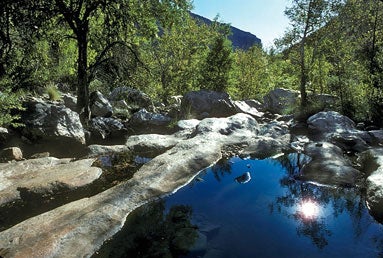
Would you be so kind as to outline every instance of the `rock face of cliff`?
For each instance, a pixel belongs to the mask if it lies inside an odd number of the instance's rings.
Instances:
[[[233,48],[246,50],[250,48],[251,46],[256,45],[262,45],[261,39],[260,39],[256,36],[248,32],[244,31],[232,26],[230,26],[231,31],[232,33],[229,37],[229,38],[232,42]],[[191,12],[191,16],[195,19],[209,25],[213,22],[212,21],[206,18],[196,14],[192,13]]]

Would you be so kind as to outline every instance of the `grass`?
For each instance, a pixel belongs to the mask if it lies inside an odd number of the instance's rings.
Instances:
[[[61,95],[56,86],[52,84],[48,85],[46,89],[46,93],[48,94],[49,100],[53,101],[57,101],[61,99]]]

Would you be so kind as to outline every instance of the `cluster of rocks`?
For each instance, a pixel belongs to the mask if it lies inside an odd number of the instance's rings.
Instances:
[[[145,94],[135,89],[127,87],[115,88],[106,98],[101,92],[95,91],[90,94],[90,108],[92,116],[86,127],[81,123],[79,115],[76,111],[76,97],[68,93],[63,93],[61,101],[49,101],[35,97],[29,97],[24,102],[25,111],[21,114],[21,122],[26,125],[18,131],[17,137],[22,139],[22,148],[29,143],[50,143],[55,148],[54,142],[59,142],[63,144],[80,146],[91,143],[123,142],[128,135],[153,133],[170,134],[177,130],[174,126],[176,121],[186,118],[191,119],[201,119],[211,117],[227,117],[239,113],[248,114],[259,119],[263,117],[262,104],[254,100],[242,101],[232,101],[228,94],[204,90],[186,93],[184,97],[176,97],[171,106],[167,108],[162,105],[154,105],[152,100]],[[8,133],[4,127],[0,132],[0,138],[4,142],[7,138]]]
[[[383,143],[383,130],[360,131],[352,120],[333,111],[320,112],[310,117],[305,124],[309,135],[292,135],[291,127],[294,123],[293,116],[284,114],[288,105],[296,102],[298,97],[296,92],[280,89],[269,92],[262,104],[254,100],[234,101],[225,93],[206,91],[191,92],[173,102],[170,108],[155,106],[148,96],[136,90],[125,87],[115,89],[106,99],[100,92],[91,93],[91,111],[93,115],[88,127],[84,128],[75,110],[75,98],[67,94],[60,103],[49,102],[34,98],[29,99],[26,104],[27,109],[22,118],[25,125],[20,134],[31,142],[41,138],[53,141],[75,142],[82,145],[92,143],[92,137],[107,139],[115,136],[123,143],[108,145],[96,143],[87,146],[86,157],[78,160],[47,157],[24,160],[17,149],[6,149],[0,155],[3,160],[15,159],[10,163],[0,163],[0,206],[21,199],[21,190],[39,194],[53,191],[58,187],[63,187],[69,191],[94,182],[103,174],[102,169],[92,166],[95,158],[112,153],[132,152],[143,157],[150,158],[131,178],[93,196],[72,202],[26,220],[0,232],[0,253],[7,257],[90,257],[108,239],[120,229],[129,213],[143,204],[156,198],[173,192],[188,183],[202,170],[218,161],[230,151],[230,155],[235,154],[252,155],[259,158],[269,157],[279,153],[295,151],[310,156],[311,161],[302,168],[297,179],[340,187],[351,187],[359,185],[367,188],[367,202],[372,214],[378,219],[383,220],[383,151],[380,147]],[[10,133],[0,127],[0,139],[8,139]],[[373,169],[367,172],[362,168],[368,163],[374,163]],[[349,157],[360,156],[357,161]],[[333,98],[322,96],[331,102]]]

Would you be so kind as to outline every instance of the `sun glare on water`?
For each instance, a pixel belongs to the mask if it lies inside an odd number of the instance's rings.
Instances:
[[[319,216],[320,210],[319,205],[315,202],[311,200],[303,200],[300,204],[298,210],[299,214],[305,219],[307,219],[311,220],[316,218]]]

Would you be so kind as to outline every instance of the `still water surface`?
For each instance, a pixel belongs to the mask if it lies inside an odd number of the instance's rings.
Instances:
[[[369,214],[361,190],[354,188],[336,188],[316,185],[294,179],[302,165],[308,158],[291,154],[274,159],[244,159],[237,157],[224,161],[204,171],[191,183],[172,195],[144,206],[129,215],[124,228],[112,240],[105,244],[95,257],[229,257],[383,257],[383,226],[375,221]]]

